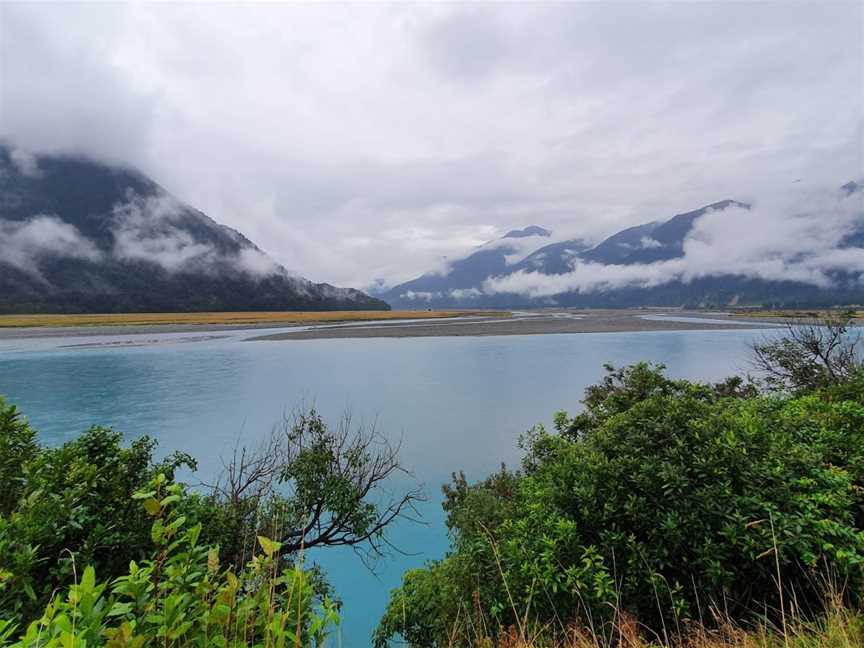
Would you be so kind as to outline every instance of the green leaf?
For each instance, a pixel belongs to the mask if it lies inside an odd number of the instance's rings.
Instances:
[[[180,501],[181,497],[175,494],[173,495],[169,495],[162,499],[159,503],[163,507],[167,505],[175,502]]]
[[[145,500],[143,504],[145,509],[149,515],[154,516],[158,515],[161,510],[160,502],[155,499],[151,497],[150,499]]]
[[[256,536],[265,554],[269,557],[273,557],[273,555],[277,553],[281,547],[281,543],[271,540],[263,536]]]

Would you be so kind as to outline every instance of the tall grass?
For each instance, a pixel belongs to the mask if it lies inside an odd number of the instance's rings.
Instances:
[[[802,617],[787,619],[786,629],[769,623],[759,623],[749,627],[729,621],[710,628],[702,624],[691,624],[682,629],[682,633],[666,639],[652,636],[641,628],[635,620],[623,614],[618,616],[612,637],[600,636],[587,627],[571,627],[552,636],[542,632],[533,637],[524,635],[515,627],[501,629],[497,638],[478,637],[475,645],[479,648],[860,648],[864,645],[864,614],[841,606],[831,609],[817,619],[809,620]]]
[[[864,610],[852,608],[845,603],[847,599],[841,585],[831,578],[825,578],[821,585],[824,593],[821,610],[805,611],[799,608],[793,591],[780,581],[779,562],[776,582],[783,610],[769,610],[746,621],[734,618],[716,606],[700,612],[701,620],[676,622],[676,628],[664,628],[659,632],[646,627],[619,605],[614,606],[610,620],[596,623],[589,614],[582,614],[584,621],[577,623],[560,621],[568,615],[558,614],[553,621],[531,620],[529,599],[528,608],[520,612],[514,606],[495,540],[487,534],[504,588],[508,595],[515,624],[496,627],[484,610],[478,592],[474,593],[471,609],[455,621],[447,641],[440,644],[449,648],[864,648]]]

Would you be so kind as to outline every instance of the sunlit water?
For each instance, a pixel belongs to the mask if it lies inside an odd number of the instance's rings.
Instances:
[[[147,434],[159,440],[161,453],[184,449],[200,459],[199,478],[206,479],[218,470],[220,455],[228,453],[238,440],[253,445],[285,412],[302,403],[313,403],[333,422],[348,408],[358,421],[377,422],[378,428],[394,440],[402,439],[401,459],[424,485],[430,501],[420,509],[426,524],[402,524],[390,531],[392,542],[412,555],[394,555],[378,562],[373,575],[351,551],[322,551],[313,557],[323,565],[344,604],[341,642],[345,647],[364,648],[392,590],[404,571],[444,554],[448,545],[440,504],[440,486],[454,470],[464,470],[470,479],[479,479],[503,463],[518,463],[517,437],[534,423],[549,423],[558,409],[576,410],[584,388],[602,376],[602,363],[622,364],[645,360],[665,363],[674,376],[713,380],[748,369],[748,344],[765,335],[764,331],[726,330],[493,337],[468,337],[247,342],[236,332],[219,339],[176,344],[182,336],[155,336],[166,343],[135,347],[59,349],[60,344],[82,344],[82,339],[0,342],[0,392],[25,412],[45,443],[58,444],[74,437],[91,424],[110,425],[131,437]]]

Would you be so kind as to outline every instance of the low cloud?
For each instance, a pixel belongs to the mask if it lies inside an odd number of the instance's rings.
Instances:
[[[10,160],[18,172],[25,177],[36,178],[41,177],[41,173],[36,156],[32,152],[17,148],[11,151],[10,156]]]
[[[145,198],[130,193],[128,202],[114,206],[112,231],[114,236],[113,257],[123,260],[151,261],[170,271],[176,271],[191,264],[208,265],[214,261],[214,249],[210,245],[197,242],[190,233],[179,227],[173,222],[181,215],[181,206],[168,196],[149,197]]]
[[[831,287],[835,273],[846,271],[855,274],[864,274],[864,248],[841,247],[846,236],[864,230],[864,198],[860,192],[847,194],[834,191],[811,191],[778,199],[769,197],[756,201],[751,209],[733,207],[709,213],[698,220],[684,243],[683,257],[648,264],[610,265],[573,261],[571,272],[558,275],[547,275],[537,272],[521,272],[488,280],[483,287],[485,293],[513,293],[535,298],[547,297],[568,292],[591,293],[629,287],[649,288],[675,281],[688,282],[705,277],[733,275],[771,281],[795,281],[825,288]]]
[[[399,295],[400,299],[405,299],[415,301],[431,302],[434,299],[439,299],[443,296],[441,292],[417,291],[413,291],[409,290]]]
[[[280,267],[265,254],[256,248],[242,247],[238,253],[228,253],[221,251],[211,242],[202,242],[193,235],[191,228],[198,224],[209,229],[220,227],[199,213],[191,210],[166,194],[143,197],[130,192],[127,202],[115,206],[112,215],[112,232],[114,236],[113,256],[118,259],[144,261],[157,264],[168,272],[212,272],[232,268],[257,277],[264,277],[281,271]],[[242,245],[236,233],[226,229],[224,233]]]
[[[643,237],[640,241],[640,247],[643,249],[653,249],[662,247],[662,243],[650,237]]]
[[[0,221],[0,259],[19,269],[32,274],[39,275],[39,263],[47,257],[63,257],[97,261],[101,259],[102,255],[95,245],[81,234],[77,228],[60,220],[54,216],[38,215],[24,221]]]
[[[450,297],[458,300],[462,300],[476,298],[482,296],[482,291],[476,288],[469,288],[465,289],[454,289],[450,291]]]
[[[428,303],[434,300],[449,299],[453,299],[460,301],[475,299],[484,295],[483,291],[477,288],[467,288],[465,289],[453,289],[445,291],[407,291],[399,295],[399,299]]]

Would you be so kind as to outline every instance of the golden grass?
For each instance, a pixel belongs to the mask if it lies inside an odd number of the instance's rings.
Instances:
[[[334,311],[312,312],[207,312],[185,313],[125,313],[93,314],[42,314],[0,315],[0,328],[27,327],[132,326],[159,325],[248,325],[362,321],[406,319],[425,319],[446,318],[470,315],[497,316],[509,316],[510,312],[500,311]]]

